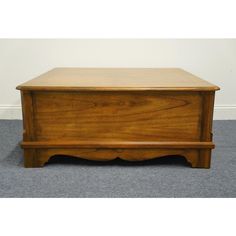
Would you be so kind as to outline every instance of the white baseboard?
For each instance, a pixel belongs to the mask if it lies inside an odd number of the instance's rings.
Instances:
[[[214,108],[214,120],[236,120],[236,105],[216,105]]]
[[[214,120],[236,120],[236,105],[217,105],[219,106],[215,106],[214,113]],[[22,119],[21,105],[0,105],[0,119]]]
[[[22,119],[22,115],[21,106],[19,105],[0,105],[0,119]]]

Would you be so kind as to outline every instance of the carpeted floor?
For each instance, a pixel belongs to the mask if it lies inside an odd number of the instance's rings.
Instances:
[[[213,152],[211,169],[194,169],[189,167],[184,158],[178,157],[162,158],[140,163],[131,163],[118,160],[106,163],[92,162],[75,158],[55,158],[43,168],[29,169],[23,168],[23,154],[18,144],[21,139],[22,122],[18,120],[0,120],[0,197],[132,197],[236,197],[236,121],[214,121],[214,140],[217,146]]]

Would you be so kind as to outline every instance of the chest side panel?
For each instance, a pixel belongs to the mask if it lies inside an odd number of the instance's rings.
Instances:
[[[165,92],[137,91],[133,92],[123,91],[108,91],[66,92],[46,92],[34,91],[33,95],[35,139],[39,141],[53,140],[62,141],[90,140],[139,141],[199,141],[201,137],[202,104],[203,100],[200,92]]]

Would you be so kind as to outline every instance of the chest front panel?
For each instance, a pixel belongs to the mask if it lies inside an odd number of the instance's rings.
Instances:
[[[184,92],[168,91],[164,92],[160,91],[94,91],[68,92],[32,91],[34,125],[35,129],[35,139],[40,141],[53,140],[75,141],[78,140],[94,140],[135,141],[199,141],[201,137],[201,129],[203,101],[201,92]]]

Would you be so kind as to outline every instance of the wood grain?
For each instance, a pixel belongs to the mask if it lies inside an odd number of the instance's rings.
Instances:
[[[139,149],[141,148],[133,149],[93,149],[39,149],[34,151],[37,153],[37,158],[30,159],[29,162],[25,162],[25,167],[42,167],[48,162],[50,158],[56,155],[64,155],[74,157],[83,158],[88,160],[99,161],[110,161],[118,158],[123,160],[130,161],[142,161],[156,158],[171,155],[176,155],[185,157],[187,161],[193,167],[204,168],[208,168],[207,163],[205,163],[203,159],[200,159],[199,150],[195,149],[152,149]],[[31,151],[33,150],[29,149]]]
[[[35,140],[35,136],[34,119],[34,110],[32,93],[29,91],[21,91],[22,108],[23,126],[23,140],[26,141],[31,141]]]
[[[31,90],[70,91],[76,90],[77,91],[90,91],[88,90],[97,91],[106,91],[127,90],[131,91],[136,90],[161,90],[168,91],[172,90],[202,91],[210,91],[219,89],[220,88],[183,70],[178,68],[56,68],[36,78],[18,86],[17,89],[24,90]]]
[[[63,139],[64,141],[73,140],[91,140],[140,141],[176,141],[199,141],[201,133],[200,127],[202,99],[198,92],[187,93],[171,92],[139,92],[63,92],[33,92],[35,107],[35,112],[36,140],[41,141]]]
[[[211,161],[211,151],[214,147],[212,140],[212,125],[215,91],[220,88],[180,69],[118,69],[59,68],[51,71],[35,79],[17,87],[21,92],[23,119],[23,141],[21,145],[24,150],[24,167],[42,167],[54,155],[65,155],[85,158],[91,160],[112,160],[116,158],[132,161],[139,161],[169,155],[180,155],[185,157],[192,167],[209,168]]]
[[[56,141],[58,142],[52,141],[31,141],[29,142],[25,141],[21,143],[21,146],[26,149],[27,148],[49,148],[47,149],[54,148],[64,148],[62,149],[71,148],[125,148],[160,148],[158,149],[167,148],[171,149],[175,148],[200,148],[198,149],[214,148],[214,144],[211,142],[156,142],[148,142],[144,141],[136,142],[122,141],[124,142],[118,141],[106,141],[108,142],[102,141]]]

